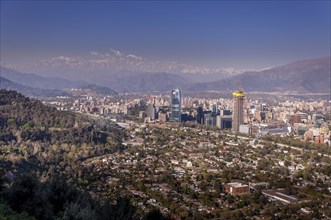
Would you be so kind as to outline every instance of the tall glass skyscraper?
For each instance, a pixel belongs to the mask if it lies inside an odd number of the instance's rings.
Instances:
[[[171,95],[171,114],[170,121],[175,121],[180,122],[181,120],[181,97],[182,99],[181,91],[178,89],[174,89],[176,90],[172,90]]]
[[[244,111],[243,107],[244,99],[245,95],[241,89],[237,92],[233,92],[233,106],[232,125],[232,131],[237,132],[239,131],[239,126],[244,123]]]

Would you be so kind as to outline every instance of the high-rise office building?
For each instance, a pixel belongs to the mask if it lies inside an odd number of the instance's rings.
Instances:
[[[240,91],[233,92],[233,106],[232,125],[232,131],[237,132],[239,132],[239,126],[244,123],[244,108],[243,110],[244,99],[245,95],[241,89],[238,90]]]
[[[157,116],[156,111],[156,109],[154,105],[152,104],[148,104],[146,114],[148,115],[146,116],[150,118],[150,120],[155,120]]]
[[[203,124],[204,114],[203,113],[203,109],[200,105],[197,109],[197,114],[196,119],[198,124]]]
[[[154,120],[158,119],[157,109],[156,106],[155,97],[153,97],[153,103],[148,104],[147,107],[146,111],[147,117],[151,118],[150,119],[150,120]]]
[[[216,119],[216,126],[220,128],[221,129],[231,129],[232,127],[232,117],[229,115],[218,115]]]
[[[175,121],[180,122],[181,120],[181,101],[182,95],[180,90],[178,89],[174,89],[176,90],[172,90],[171,95],[171,114],[170,121]]]
[[[212,112],[212,113],[216,113],[217,114],[219,110],[218,109],[218,104],[215,102],[212,106],[212,110],[211,108]]]
[[[215,119],[212,115],[212,113],[206,113],[208,114],[204,114],[204,125],[209,126],[215,126],[216,124],[216,117]]]

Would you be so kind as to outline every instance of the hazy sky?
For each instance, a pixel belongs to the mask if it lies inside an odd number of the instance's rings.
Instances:
[[[33,62],[37,60],[58,56],[79,56],[83,57],[89,55],[90,51],[105,52],[111,48],[145,57],[152,60],[171,61],[176,61],[194,65],[201,65],[215,67],[229,66],[240,68],[253,68],[279,65],[301,59],[322,57],[330,55],[330,1],[216,1],[165,1],[161,2],[143,1],[139,2],[131,1],[49,1],[1,1],[1,62],[15,64]]]

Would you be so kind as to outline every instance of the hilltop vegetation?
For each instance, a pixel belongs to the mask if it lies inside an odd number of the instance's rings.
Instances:
[[[94,166],[84,166],[84,162],[87,158],[123,150],[120,142],[125,136],[124,132],[110,124],[102,125],[95,120],[68,112],[63,112],[51,107],[44,106],[40,101],[28,98],[14,91],[0,90],[0,179],[0,219],[133,219],[137,218],[136,209],[131,203],[130,198],[126,195],[119,195],[115,197],[102,192],[97,194],[99,188],[106,188],[107,182],[101,181],[102,186],[95,184],[98,180],[94,174],[98,171]]]
[[[69,112],[62,112],[52,107],[44,106],[40,101],[24,97],[23,95],[13,91],[0,90],[0,132],[0,142],[4,144],[19,144],[23,141],[41,141],[44,143],[54,144],[63,143],[79,145],[85,143],[100,144],[105,145],[109,142],[107,138],[113,134],[96,129],[98,124],[86,117]],[[112,130],[114,132],[118,131]]]
[[[57,111],[55,108],[48,107],[43,105],[40,101],[33,99],[28,98],[14,91],[0,90],[0,104],[1,118],[2,120],[0,124],[2,128],[8,127],[17,129],[28,126],[32,128],[33,127],[56,127],[69,128],[74,126],[75,121],[75,117],[73,113]]]

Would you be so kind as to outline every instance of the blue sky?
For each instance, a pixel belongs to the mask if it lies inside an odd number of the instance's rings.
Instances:
[[[194,65],[200,65],[214,67],[230,66],[240,68],[255,68],[280,65],[300,59],[313,58],[330,55],[330,1],[189,1],[163,1],[159,2],[145,1],[68,1],[5,1],[1,0],[1,62],[14,64],[27,63],[46,58],[63,55],[70,56],[88,56],[91,51],[106,52],[111,48],[145,57],[152,60],[171,61],[176,61]]]

